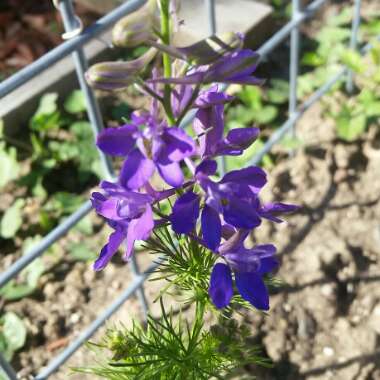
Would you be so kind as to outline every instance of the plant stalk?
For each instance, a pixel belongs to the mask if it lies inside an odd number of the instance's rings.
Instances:
[[[166,45],[170,45],[170,14],[169,10],[170,0],[160,0],[161,31],[162,43]],[[169,84],[165,84],[164,89],[164,100],[163,104],[169,125],[174,125],[175,121],[172,110],[171,103],[171,88]],[[170,55],[164,52],[163,54],[163,61],[164,77],[167,78],[171,77],[171,60]]]

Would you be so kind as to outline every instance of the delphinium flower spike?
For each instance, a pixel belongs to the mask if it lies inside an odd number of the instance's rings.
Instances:
[[[233,312],[236,304],[243,305],[242,298],[258,310],[268,311],[270,307],[266,276],[277,269],[276,247],[269,243],[262,244],[252,240],[264,220],[281,224],[281,215],[295,211],[298,207],[284,203],[263,203],[261,193],[267,182],[267,174],[261,167],[249,165],[235,168],[222,175],[218,169],[218,157],[225,156],[233,161],[233,157],[241,155],[258,139],[260,130],[255,126],[250,126],[230,129],[226,127],[224,113],[226,105],[233,106],[234,98],[219,84],[260,85],[264,82],[254,75],[260,58],[256,52],[243,47],[243,36],[236,32],[212,36],[189,46],[179,47],[172,44],[172,33],[178,29],[169,17],[178,12],[177,0],[148,0],[144,6],[119,21],[113,30],[113,44],[122,47],[146,46],[148,50],[139,57],[128,61],[99,63],[91,67],[86,74],[87,82],[95,88],[108,91],[122,90],[131,85],[142,95],[144,105],[130,114],[122,125],[105,129],[97,136],[97,146],[103,153],[116,158],[121,167],[115,182],[101,181],[99,190],[92,193],[91,199],[93,207],[109,226],[110,234],[93,266],[96,271],[103,270],[121,248],[123,261],[129,261],[133,254],[136,241],[145,241],[151,251],[166,258],[159,269],[161,278],[170,282],[159,295],[175,284],[187,301],[194,303],[195,314],[193,326],[179,322],[178,328],[174,327],[173,316],[166,312],[161,298],[162,320],[148,319],[147,327],[128,335],[117,334],[117,346],[121,348],[103,371],[93,372],[116,378],[172,378],[193,368],[196,379],[224,378],[229,369],[258,361],[256,352],[248,353],[245,336],[233,326],[230,330],[245,344],[231,345],[231,338],[226,346],[225,336],[221,340],[203,325],[206,309],[216,312],[229,306]],[[229,321],[228,313],[220,312],[218,321]],[[191,123],[185,123],[189,110],[193,116]],[[130,336],[135,341],[131,347]]]
[[[253,166],[233,169],[219,178],[216,156],[239,156],[255,142],[259,135],[259,129],[253,126],[225,131],[224,106],[233,101],[233,97],[222,91],[217,83],[255,85],[262,84],[262,80],[252,75],[256,69],[259,58],[257,52],[242,48],[242,36],[234,33],[220,37],[214,36],[189,47],[181,48],[170,45],[170,28],[167,18],[169,1],[160,2],[161,15],[166,23],[159,31],[153,1],[149,2],[140,12],[147,16],[147,23],[135,15],[124,19],[114,31],[114,40],[121,44],[133,46],[140,43],[155,47],[136,61],[111,64],[97,64],[86,74],[90,84],[102,88],[121,88],[136,82],[144,95],[152,98],[149,108],[136,111],[130,115],[130,121],[116,128],[108,128],[98,135],[97,145],[105,154],[123,158],[123,163],[116,183],[101,182],[101,191],[93,194],[92,201],[97,213],[106,219],[113,231],[95,264],[95,270],[103,269],[120,246],[125,243],[124,259],[130,259],[135,241],[148,239],[154,228],[163,223],[170,223],[175,233],[187,235],[209,249],[218,260],[210,276],[210,297],[218,309],[227,306],[233,294],[233,276],[237,288],[243,298],[259,309],[269,309],[269,297],[262,278],[264,274],[276,268],[278,264],[274,257],[276,249],[272,244],[257,245],[250,249],[244,245],[250,233],[266,219],[278,223],[280,214],[294,211],[297,207],[281,203],[262,204],[259,194],[267,182],[267,175],[261,167]],[[165,214],[158,212],[154,205],[171,196],[172,209]],[[193,108],[195,113],[190,129],[179,127],[185,114]],[[153,64],[152,77],[144,79],[140,76],[148,64]],[[163,55],[164,70],[153,57]],[[157,183],[157,172],[163,181]],[[191,170],[185,170],[185,161]],[[127,68],[123,73],[118,67]]]
[[[231,84],[260,85],[264,83],[264,81],[252,75],[255,70],[256,70],[259,56],[256,52],[248,49],[244,49],[223,56],[210,65],[200,66],[190,71],[189,73],[182,77],[177,77],[167,78],[163,77],[149,80],[155,82],[175,84],[209,84],[217,82]]]

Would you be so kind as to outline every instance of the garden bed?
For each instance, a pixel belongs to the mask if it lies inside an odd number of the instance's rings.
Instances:
[[[278,246],[282,264],[278,276],[285,283],[272,298],[272,307],[269,316],[256,313],[247,314],[256,340],[274,362],[274,369],[249,368],[249,373],[256,374],[260,379],[303,380],[325,379],[352,380],[380,379],[378,346],[380,318],[380,290],[378,283],[380,276],[380,180],[378,173],[380,152],[374,144],[379,138],[372,129],[357,143],[346,144],[336,138],[333,125],[322,118],[320,105],[315,105],[299,123],[299,138],[304,141],[304,146],[293,158],[279,163],[270,174],[270,188],[267,195],[276,199],[303,204],[302,209],[285,224],[273,227],[269,223],[257,239],[262,242],[270,241]],[[41,279],[41,290],[30,298],[7,304],[4,309],[14,311],[24,316],[30,331],[27,348],[16,357],[15,365],[23,368],[21,372],[26,380],[29,373],[34,373],[66,345],[93,319],[104,305],[109,304],[131,281],[128,268],[121,262],[112,263],[104,272],[94,273],[86,263],[72,261],[66,243],[74,238],[71,234],[56,247],[62,256]],[[120,320],[127,324],[140,312],[138,300],[132,297],[110,323]],[[82,365],[93,359],[83,347],[69,362],[67,366]],[[162,284],[147,281],[146,288],[150,302],[158,293]],[[66,379],[68,367],[63,367],[53,379]],[[145,268],[151,259],[148,255],[140,253],[138,257]],[[105,240],[101,233],[92,243],[97,250]],[[85,375],[73,375],[72,379],[86,379]]]
[[[378,121],[371,123],[370,128],[351,143],[338,139],[333,119],[326,117],[325,108],[318,104],[308,111],[299,124],[297,138],[275,148],[274,154],[265,157],[263,164],[270,168],[268,198],[303,205],[302,209],[285,224],[277,226],[267,225],[256,238],[262,243],[272,242],[278,246],[282,264],[278,276],[285,283],[272,298],[272,308],[268,317],[256,312],[245,316],[251,323],[255,340],[274,363],[274,369],[246,368],[246,375],[257,375],[258,379],[299,380],[329,379],[360,380],[380,379],[378,342],[380,335],[380,291],[378,285],[380,274],[380,178],[378,169],[380,161]],[[28,332],[25,346],[14,356],[13,363],[22,379],[29,379],[74,339],[132,280],[129,270],[118,258],[101,273],[91,271],[90,263],[105,242],[106,232],[100,219],[91,214],[42,257],[43,268],[31,293],[20,299],[2,299],[2,312],[14,312],[22,318]],[[4,213],[18,199],[27,199],[19,208],[22,212],[21,223],[15,235],[1,240],[4,255],[0,269],[6,268],[22,254],[28,236],[43,235],[88,198],[91,187],[95,185],[97,169],[77,159],[82,155],[68,149],[91,139],[83,134],[85,128],[72,126],[84,119],[83,101],[81,109],[73,109],[67,105],[39,115],[29,131],[24,130],[19,137],[27,151],[17,150],[20,176],[36,169],[37,162],[41,183],[33,182],[33,188],[27,183],[11,182],[1,196],[0,212]],[[262,128],[264,137],[270,136],[273,131],[269,125],[278,126],[284,119],[288,90],[282,79],[269,84],[277,90],[263,94],[251,90],[238,98],[234,107],[228,111],[227,122],[246,125],[256,121]],[[67,379],[69,366],[94,364],[94,359],[84,347],[51,379]],[[132,318],[140,317],[140,305],[133,296],[111,320],[129,324]],[[283,62],[285,48],[265,68],[264,77],[284,77],[285,66],[276,62]],[[36,134],[45,147],[52,143],[54,157],[41,156],[36,162],[37,146],[32,140],[31,134]],[[160,283],[146,282],[148,300],[153,301],[161,288]],[[130,107],[124,102],[109,118],[120,121],[120,115],[128,115]],[[152,259],[147,253],[137,253],[144,269]],[[58,112],[60,129],[50,128],[48,122]],[[287,157],[291,145],[298,147],[294,156]],[[88,180],[83,181],[80,165],[84,165]],[[90,379],[94,376],[73,375],[72,379]],[[12,157],[10,140],[6,148]],[[56,168],[49,166],[53,157]],[[245,158],[234,163],[246,164]],[[105,331],[102,327],[95,340]],[[307,77],[300,84],[310,83]],[[129,103],[137,103],[129,97]]]

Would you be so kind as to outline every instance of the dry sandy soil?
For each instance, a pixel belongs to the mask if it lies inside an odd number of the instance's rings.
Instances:
[[[299,214],[288,219],[290,223],[275,229],[270,225],[256,237],[261,241],[267,238],[275,242],[279,249],[282,264],[278,276],[288,284],[272,297],[272,309],[269,317],[254,316],[251,320],[258,333],[257,337],[274,363],[274,370],[259,371],[258,379],[309,380],[325,379],[346,380],[380,380],[380,213],[380,179],[378,172],[380,161],[379,137],[374,130],[369,132],[366,139],[357,144],[344,144],[336,140],[332,126],[321,117],[320,110],[317,105],[306,114],[300,125],[300,136],[306,144],[292,159],[283,162],[271,172],[273,198],[300,203],[304,206]]]

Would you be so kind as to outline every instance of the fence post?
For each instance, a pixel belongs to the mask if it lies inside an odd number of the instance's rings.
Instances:
[[[87,66],[87,62],[83,53],[82,45],[103,29],[104,25],[108,25],[110,18],[106,15],[102,24],[93,25],[91,33],[83,35],[72,41],[68,41],[41,59],[36,64],[32,64],[30,69],[23,69],[21,73],[15,75],[0,85],[0,95],[7,94],[29,79],[41,72],[44,66],[48,66],[73,51],[74,47],[79,50],[73,55],[78,54],[78,61],[82,52],[82,66],[77,65],[78,79],[83,81],[85,88],[93,99],[93,94],[84,81],[83,74]],[[292,42],[292,56],[296,52],[295,69],[291,64],[290,71],[290,77],[295,79],[290,89],[289,109],[295,109],[280,129],[273,133],[270,139],[266,142],[264,147],[253,159],[249,164],[253,165],[258,163],[274,144],[282,139],[306,110],[332,88],[333,85],[347,76],[348,69],[344,69],[328,81],[314,93],[302,104],[297,108],[297,99],[296,95],[297,83],[299,46],[299,32],[297,27],[298,39],[294,49]],[[61,353],[54,357],[52,361],[35,379],[40,380],[45,380],[65,362],[85,341],[89,339],[100,326],[137,290],[152,271],[157,268],[158,263],[140,275],[137,274],[129,288],[105,310],[67,347]],[[79,220],[90,211],[91,207],[88,200],[82,207],[45,237],[38,247],[30,251],[25,257],[18,260],[6,271],[0,275],[0,287],[13,277],[23,268],[63,235]],[[312,15],[327,0],[315,0],[305,8],[303,12],[299,11],[299,7],[293,7],[293,15],[292,20],[266,42],[258,51],[264,56],[271,51],[288,36],[290,31]],[[66,9],[68,18],[65,24],[66,31],[72,31],[77,28],[75,15],[72,6],[71,0],[56,0],[61,2],[60,7],[64,16],[65,5],[72,8],[70,17],[70,8]],[[360,0],[355,0],[355,12],[350,46],[357,47],[357,36],[360,20]],[[17,380],[17,375],[10,365],[0,353],[0,378],[5,373],[10,380]],[[215,32],[215,0],[206,0],[210,11],[209,15],[214,21],[210,20],[210,30]],[[122,6],[125,12],[140,4],[140,0],[131,0]],[[93,130],[95,135],[103,126],[101,117],[98,112],[100,123],[92,123]],[[96,110],[97,102],[91,103],[90,98],[86,98],[89,109]],[[195,112],[190,112],[189,117],[184,117],[183,124],[190,122]],[[359,51],[365,54],[370,48],[369,44]],[[137,263],[131,263],[133,271],[138,272]],[[118,19],[115,12],[111,18]],[[293,2],[299,4],[299,0],[293,0]],[[298,9],[298,15],[294,12]]]
[[[358,39],[358,35],[361,18],[360,14],[361,6],[361,0],[355,0],[355,2],[353,8],[353,16],[351,32],[350,44],[349,46],[351,50],[355,50],[357,49]],[[347,92],[351,94],[353,92],[354,86],[354,74],[352,70],[349,70],[347,77],[346,88]]]
[[[209,33],[210,35],[214,35],[216,32],[216,19],[215,4],[215,0],[206,0],[207,12],[209,23]]]
[[[4,357],[2,353],[0,351],[0,378],[2,379],[5,374],[8,377],[4,380],[10,379],[8,380],[18,380],[18,379],[17,375],[13,369],[13,368],[7,361]]]
[[[291,117],[296,112],[297,108],[297,87],[299,68],[300,42],[300,37],[299,24],[291,31],[290,42],[290,55],[289,78],[289,109],[288,107],[289,117]],[[300,9],[300,0],[292,0],[292,21],[296,20],[299,15]],[[296,137],[296,123],[294,123],[291,128],[291,137]]]
[[[90,122],[94,137],[95,140],[97,135],[104,127],[103,122],[98,103],[91,88],[87,85],[84,74],[89,66],[82,47],[78,47],[72,54],[80,87],[84,95],[87,107],[87,114]],[[71,33],[76,31],[80,26],[78,23],[78,18],[75,13],[72,2],[72,0],[59,0],[58,7],[62,17],[66,33]],[[101,152],[99,150],[99,155],[105,175],[108,180],[112,180],[114,176],[111,160]]]
[[[145,320],[146,322],[149,309],[149,307],[146,298],[143,283],[138,287],[137,292],[137,296],[141,305]],[[135,253],[134,255],[133,253],[132,258],[130,263],[134,278],[139,276],[140,272]]]

